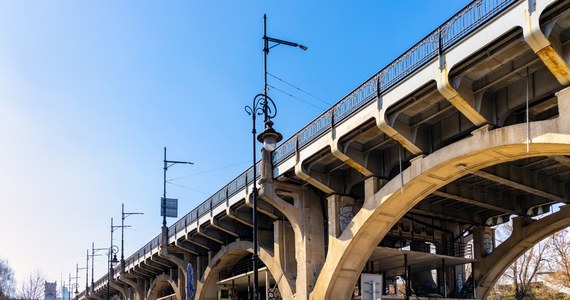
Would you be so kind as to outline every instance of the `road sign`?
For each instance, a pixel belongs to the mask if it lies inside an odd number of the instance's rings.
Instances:
[[[161,197],[161,216],[177,218],[177,203],[178,199],[168,198]]]

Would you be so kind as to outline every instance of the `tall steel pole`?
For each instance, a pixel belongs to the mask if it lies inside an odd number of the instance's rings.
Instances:
[[[164,161],[163,170],[163,197],[161,201],[163,201],[161,204],[161,209],[165,209],[166,205],[166,173],[169,167],[175,164],[193,164],[192,162],[182,161],[170,161],[166,159],[166,147],[164,147],[164,158],[163,163]],[[168,228],[166,226],[166,213],[165,211],[160,213],[164,214],[163,215],[163,230],[167,233]]]
[[[126,227],[130,227],[129,225],[125,225],[124,223],[126,218],[131,215],[141,215],[144,213],[136,212],[125,212],[124,209],[124,202],[122,205],[122,211],[121,215],[122,219],[121,224],[121,262],[121,272],[125,272],[124,248],[124,228]]]
[[[89,294],[89,279],[89,251],[87,248],[86,253],[86,286],[85,291],[87,297]]]
[[[166,157],[166,147],[164,147],[164,156],[163,163],[164,161],[163,172],[163,196],[162,201],[165,203],[162,203],[162,207],[165,207],[166,203],[166,174],[168,167]],[[162,223],[163,227],[166,227],[166,214],[167,213],[163,212],[163,221]]]
[[[107,248],[95,248],[94,246],[94,242],[92,242],[91,257],[91,272],[92,276],[91,277],[91,291],[94,291],[94,256],[97,256],[101,254],[96,254],[97,251],[108,250]]]
[[[257,176],[256,139],[264,144],[265,151],[273,151],[275,144],[282,139],[282,135],[272,128],[273,122],[270,120],[275,117],[277,113],[277,109],[275,104],[271,98],[267,95],[267,58],[270,49],[281,44],[300,48],[303,50],[308,50],[305,46],[295,43],[273,38],[267,36],[266,16],[265,13],[263,18],[264,62],[264,90],[262,94],[259,94],[254,97],[252,106],[246,106],[245,109],[248,114],[252,116],[253,154],[253,179],[252,197],[253,247],[252,263],[253,265],[253,296],[256,300],[260,297],[259,293],[258,256],[258,226],[257,209],[258,199]],[[264,131],[258,136],[256,136],[256,114],[263,114],[264,118]],[[269,47],[269,42],[275,43],[273,46]]]

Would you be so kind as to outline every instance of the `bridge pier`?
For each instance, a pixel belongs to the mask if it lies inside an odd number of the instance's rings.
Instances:
[[[145,300],[146,293],[144,291],[144,280],[140,279],[136,277],[130,278],[128,278],[128,274],[125,272],[121,272],[119,279],[119,280],[123,282],[130,287],[133,291],[134,299],[128,299],[131,300]]]
[[[260,197],[278,209],[289,221],[292,227],[294,235],[295,254],[296,264],[296,275],[294,293],[293,297],[296,299],[308,299],[310,293],[313,289],[316,280],[320,272],[325,259],[324,247],[323,210],[321,206],[321,202],[315,194],[306,188],[279,183],[272,176],[273,170],[271,160],[271,153],[263,149],[262,152],[262,168],[259,193]],[[285,201],[286,197],[290,201]]]

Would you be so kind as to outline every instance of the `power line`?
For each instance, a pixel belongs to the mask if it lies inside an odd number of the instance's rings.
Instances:
[[[173,181],[190,177],[201,175],[226,169],[240,165],[247,163],[250,163],[250,161],[245,161],[241,162],[213,169],[204,171],[202,172],[192,174],[174,178],[168,180],[167,182],[171,183]]]
[[[329,106],[332,105],[332,104],[326,101],[319,97],[315,96],[315,95],[304,90],[286,81],[281,78],[277,77],[277,76],[272,74],[268,72],[267,74],[276,79],[298,90],[316,99]]]
[[[325,109],[310,102],[301,98],[295,96],[287,92],[273,86],[268,84],[267,86],[280,92],[284,94],[300,101],[304,103],[314,107],[320,110],[325,110]]]
[[[196,192],[206,195],[210,195],[209,194],[202,191],[191,188],[181,185],[170,182],[167,181],[167,183],[178,187],[190,190]]]

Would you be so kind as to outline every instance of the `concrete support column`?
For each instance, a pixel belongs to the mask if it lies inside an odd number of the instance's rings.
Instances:
[[[273,257],[273,261],[275,265],[273,269],[272,274],[280,291],[281,291],[284,299],[292,299],[294,294],[296,293],[295,279],[297,272],[297,268],[295,242],[295,235],[290,225],[287,221],[277,220],[274,223],[274,243],[273,247],[274,251]],[[291,295],[283,293],[285,287],[291,287]],[[279,270],[282,272],[275,272]]]
[[[342,196],[334,194],[327,197],[328,205],[328,229],[329,241],[338,238],[347,225],[352,219],[355,213],[354,205],[355,203],[355,199],[348,196]]]
[[[281,268],[287,280],[293,281],[297,270],[296,260],[295,235],[290,225],[287,221],[277,220],[274,223],[274,255],[275,261]],[[282,279],[280,278],[274,278],[279,283]],[[293,293],[295,291],[293,285]]]
[[[388,182],[386,179],[379,179],[376,177],[370,177],[365,180],[364,188],[365,198],[364,196],[364,200],[373,199],[375,194],[380,190],[380,188]]]
[[[178,268],[178,281],[177,279],[178,290],[176,294],[180,295],[180,298],[181,300],[186,299],[186,278],[187,278],[185,269],[183,270],[180,268]]]
[[[307,299],[314,286],[316,280],[324,263],[325,257],[324,251],[325,247],[324,243],[323,216],[320,199],[313,192],[308,189],[286,184],[273,180],[272,176],[271,157],[269,152],[262,150],[262,179],[260,180],[259,197],[275,207],[282,213],[290,223],[294,234],[294,239],[285,238],[286,243],[294,242],[296,265],[296,273],[295,288],[291,289],[296,291],[292,298],[301,299]],[[286,196],[293,199],[293,204],[283,199],[280,195]],[[282,236],[287,238],[287,233]],[[286,266],[290,271],[290,265]]]
[[[558,100],[559,118],[559,128],[560,132],[565,133],[570,133],[570,86],[561,90],[555,94]]]
[[[295,206],[299,208],[299,217],[298,224],[291,224],[295,230],[295,255],[297,263],[296,299],[308,299],[309,294],[312,290],[323,265],[325,260],[324,247],[324,236],[322,210],[320,206],[320,201],[311,193],[307,190],[303,190],[299,198],[295,200]]]
[[[489,227],[478,226],[474,228],[473,233],[473,254],[475,261],[473,265],[474,271],[473,269],[472,275],[476,279],[478,284],[480,284],[481,280],[484,276],[485,270],[488,270],[491,266],[486,265],[487,260],[483,260],[483,258],[491,254],[494,249],[494,230]],[[489,242],[492,244],[489,246]]]
[[[203,261],[202,256],[197,256],[196,259],[196,272],[197,278],[198,278],[202,279],[203,275],[204,265]]]
[[[133,292],[134,298],[132,299],[129,297],[130,300],[145,300],[146,293],[144,291],[144,282],[141,280],[137,278],[128,278],[125,273],[124,273],[120,275],[119,279],[126,284],[132,288],[134,293]]]

